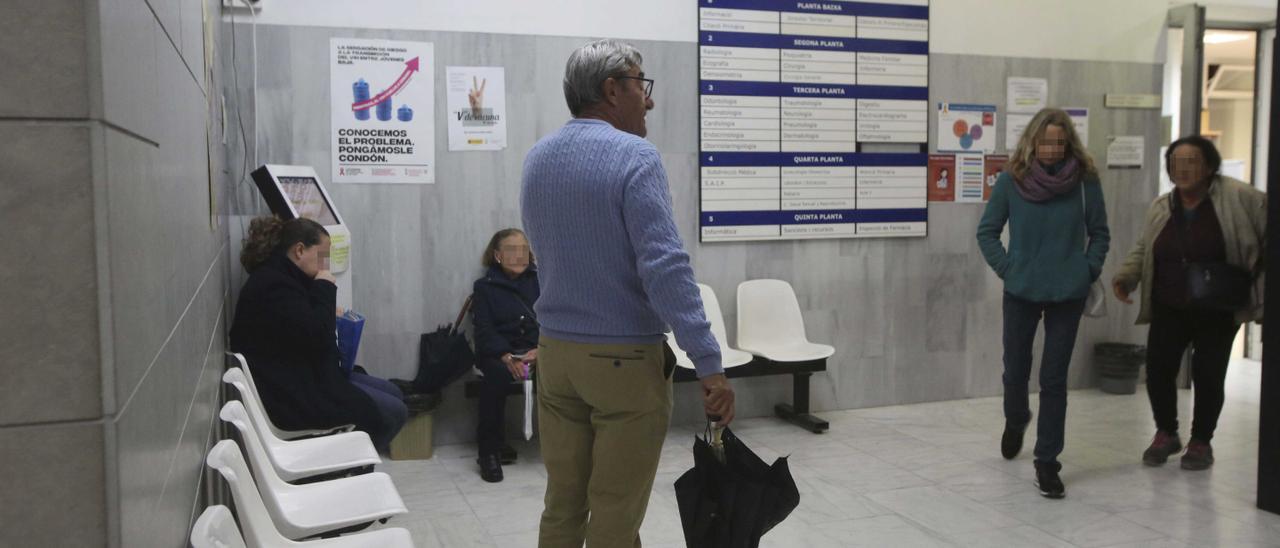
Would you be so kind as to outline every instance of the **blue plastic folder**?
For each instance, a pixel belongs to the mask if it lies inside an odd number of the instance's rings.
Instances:
[[[347,310],[343,315],[337,317],[336,322],[337,341],[340,358],[340,367],[349,375],[354,367],[365,322],[365,317],[351,310]]]

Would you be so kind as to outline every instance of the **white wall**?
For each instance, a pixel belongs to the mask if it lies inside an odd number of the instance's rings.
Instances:
[[[931,7],[931,51],[935,53],[1104,61],[1162,62],[1161,33],[1165,23],[1168,5],[1161,0],[1075,0],[1068,2],[1053,0],[935,0]]]
[[[1257,84],[1257,104],[1255,110],[1256,138],[1255,143],[1253,181],[1260,188],[1265,190],[1267,183],[1267,173],[1269,157],[1269,137],[1271,117],[1272,69],[1274,51],[1273,46],[1276,33],[1274,28],[1261,33],[1259,39],[1262,46],[1258,61]]]
[[[1206,20],[1209,24],[1225,22],[1259,23],[1263,22],[1274,21],[1276,17],[1276,7],[1275,2],[1268,0],[1208,1],[1201,0],[1198,4],[1206,6]]]
[[[696,39],[696,0],[554,0],[373,0],[358,2],[343,0],[264,0],[258,23],[265,24],[379,29],[422,30],[562,36],[590,36],[642,40],[679,41],[691,42]]]
[[[466,1],[379,0],[354,3],[343,0],[264,0],[258,23],[281,25],[447,31],[564,36],[603,36],[627,39],[690,42],[696,41],[697,12],[695,0],[557,0],[478,0]],[[1105,61],[1162,62],[1160,40],[1168,5],[1165,0],[936,0],[932,1],[932,51],[936,53]]]
[[[1224,161],[1229,160],[1243,160],[1245,164],[1245,176],[1243,180],[1249,183],[1252,179],[1253,126],[1254,120],[1253,103],[1252,99],[1242,99],[1238,100],[1209,100],[1210,129],[1221,132],[1218,147]]]

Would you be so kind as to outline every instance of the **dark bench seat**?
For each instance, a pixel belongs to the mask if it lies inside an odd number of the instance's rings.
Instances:
[[[776,362],[757,355],[752,361],[747,364],[726,369],[727,378],[740,378],[785,375],[791,375],[793,384],[793,400],[791,404],[781,403],[775,405],[775,415],[812,432],[819,433],[829,430],[829,422],[810,414],[810,396],[809,381],[814,372],[827,371],[826,358],[801,362]],[[696,382],[697,378],[694,370],[681,367],[677,367],[673,375],[673,381],[678,383]],[[464,393],[467,399],[478,398],[482,379],[474,378],[465,383]],[[521,382],[513,382],[508,387],[508,395],[523,395],[523,388]]]

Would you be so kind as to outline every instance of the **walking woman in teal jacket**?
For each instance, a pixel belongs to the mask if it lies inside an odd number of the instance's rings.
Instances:
[[[1005,459],[1014,459],[1022,448],[1023,435],[1032,415],[1029,405],[1028,385],[1032,362],[1032,347],[1038,324],[1043,317],[1046,332],[1040,374],[1040,409],[1034,453],[1037,484],[1043,497],[1064,498],[1066,490],[1059,476],[1061,466],[1057,459],[1064,445],[1068,367],[1090,284],[1100,276],[1110,239],[1102,190],[1094,163],[1079,139],[1068,113],[1058,109],[1044,109],[1035,115],[1018,142],[1015,152],[996,182],[976,233],[985,260],[1004,282],[1003,313],[1004,412],[1006,423],[1000,449]],[[1000,238],[1006,222],[1009,226],[1009,244],[1006,249]]]

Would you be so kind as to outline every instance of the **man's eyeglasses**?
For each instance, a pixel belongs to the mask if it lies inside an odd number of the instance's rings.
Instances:
[[[650,99],[655,81],[647,78],[630,76],[615,76],[614,79],[627,79],[638,80],[643,82],[645,97]]]

